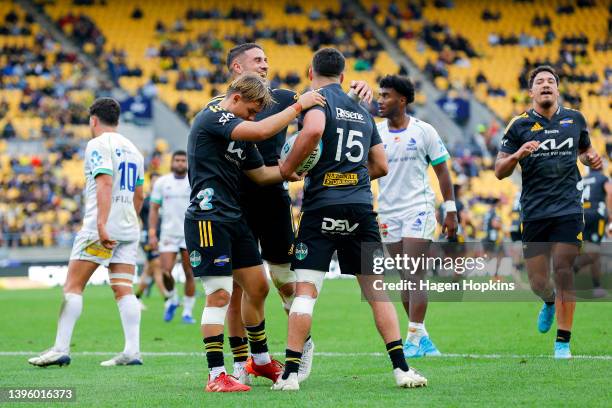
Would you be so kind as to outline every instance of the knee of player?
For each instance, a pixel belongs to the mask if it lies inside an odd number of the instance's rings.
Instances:
[[[256,284],[250,285],[246,288],[243,288],[245,294],[251,299],[265,299],[269,292],[269,287],[268,283],[266,279],[262,279],[261,281]]]
[[[111,288],[113,291],[116,299],[127,295],[132,294],[133,281],[134,275],[130,273],[109,273],[109,279]]]
[[[296,269],[296,284],[295,295],[296,297],[303,296],[309,296],[316,299],[322,288],[325,273],[321,271],[312,270],[304,269]]]
[[[295,294],[296,290],[296,286],[295,282],[291,283],[287,283],[279,287],[277,287],[278,292],[280,293],[283,298],[292,298]]]
[[[530,285],[532,290],[537,292],[546,290],[548,286],[548,283],[546,279],[531,279],[530,281]]]
[[[206,306],[216,307],[220,307],[229,306],[230,302],[231,295],[226,290],[220,289],[212,293],[206,297]]]
[[[206,307],[229,307],[232,292],[233,282],[232,278],[228,276],[212,276],[210,277],[203,277],[202,280],[206,296]]]

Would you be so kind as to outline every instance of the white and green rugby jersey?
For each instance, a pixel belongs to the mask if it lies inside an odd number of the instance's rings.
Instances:
[[[434,210],[435,206],[435,195],[430,185],[430,180],[427,170],[429,165],[435,166],[449,159],[449,154],[436,130],[429,124],[411,116],[407,128],[398,130],[389,130],[387,120],[378,123],[377,127],[383,143],[388,160],[388,175],[379,179],[379,206],[378,211],[381,216],[387,218],[402,217],[418,212]]]
[[[152,189],[150,201],[160,205],[161,213],[161,235],[175,237],[184,237],[184,225],[185,213],[190,204],[190,198],[191,190],[187,174],[182,178],[178,178],[172,172],[157,179]]]
[[[134,207],[133,199],[136,186],[142,185],[144,180],[144,160],[142,155],[130,140],[118,133],[106,132],[89,141],[86,148],[84,165],[86,178],[85,201],[85,211],[82,231],[87,232],[97,233],[97,202],[95,177],[101,174],[111,175],[113,179],[111,207],[106,227],[108,233],[112,239],[125,242],[134,241],[140,239],[140,227],[138,217]]]

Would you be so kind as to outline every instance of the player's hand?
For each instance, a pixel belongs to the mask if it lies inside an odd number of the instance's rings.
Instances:
[[[515,153],[518,159],[519,160],[520,160],[531,155],[534,151],[538,149],[540,143],[536,141],[529,141],[522,145],[516,153]]]
[[[447,239],[454,239],[456,236],[458,228],[458,223],[457,212],[453,211],[454,212],[447,212],[442,228],[442,233],[447,235]]]
[[[158,239],[156,233],[151,234],[149,231],[149,238],[148,243],[151,251],[156,251],[158,248]]]
[[[599,154],[595,152],[592,152],[585,154],[586,163],[585,164],[591,168],[595,170],[600,170],[604,167],[603,166],[602,160]]]
[[[297,102],[301,105],[302,109],[305,110],[310,108],[316,105],[325,106],[325,99],[322,95],[315,91],[311,91],[301,94]]]
[[[365,81],[359,80],[353,80],[350,84],[350,88],[356,93],[361,100],[369,104],[372,102],[373,96],[373,92],[369,85]]]
[[[100,227],[102,228],[98,228],[99,239],[101,244],[106,248],[108,249],[112,249],[117,245],[117,241],[111,239],[109,235],[104,227]]]

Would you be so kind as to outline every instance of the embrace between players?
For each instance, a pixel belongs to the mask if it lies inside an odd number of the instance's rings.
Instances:
[[[310,333],[314,307],[333,253],[337,251],[342,273],[356,275],[364,294],[370,293],[375,276],[361,273],[361,243],[386,244],[390,253],[424,251],[434,235],[435,204],[426,170],[430,164],[434,168],[445,201],[443,229],[452,240],[457,230],[456,208],[446,161],[449,153],[432,126],[404,113],[414,98],[414,88],[406,78],[387,76],[380,82],[380,114],[388,120],[376,125],[369,113],[341,89],[345,61],[341,53],[328,47],[315,53],[309,73],[314,91],[298,96],[289,90],[270,90],[266,84],[267,62],[263,49],[254,44],[244,44],[231,50],[227,62],[234,79],[224,96],[213,99],[195,118],[187,146],[190,203],[184,218],[184,246],[178,239],[176,248],[186,247],[193,276],[202,278],[207,296],[201,323],[210,375],[205,390],[213,392],[249,391],[249,374],[271,378],[274,390],[297,390],[310,373],[314,348]],[[116,132],[119,115],[117,102],[103,97],[90,108],[90,125],[94,139],[88,143],[85,169],[87,180],[85,222],[73,247],[55,346],[28,361],[37,366],[70,364],[69,347],[74,326],[81,313],[83,288],[99,264],[109,266],[111,284],[117,300],[126,343],[123,352],[101,365],[142,365],[139,346],[140,306],[131,289],[139,235],[137,214],[142,203],[143,159],[130,141]],[[403,301],[410,320],[407,342],[403,346],[395,308],[390,301],[366,296],[391,360],[396,384],[401,387],[425,386],[428,380],[407,365],[405,358],[440,354],[425,330],[426,294],[414,292]],[[285,367],[269,356],[263,306],[269,289],[261,259],[268,261],[270,274],[290,318]],[[521,125],[521,132],[537,132],[528,120],[546,123],[537,109],[510,125],[496,168],[499,177],[508,176],[519,161],[524,167],[523,177],[530,167],[525,159],[538,148],[537,142],[521,144],[516,126]],[[321,141],[323,147],[321,157],[305,178],[303,204],[297,232],[293,232],[289,199],[283,180],[300,180],[295,170]],[[575,145],[583,162],[596,168],[602,163],[590,146],[581,115],[561,109],[550,112],[560,126],[577,124]],[[302,114],[303,127],[284,163],[277,165],[288,125]],[[226,319],[234,361],[234,375],[226,375],[223,358],[224,328]],[[554,293],[543,283],[534,286],[546,302],[541,321],[551,327],[550,306]],[[380,225],[372,208],[371,180],[380,178]],[[330,219],[354,226],[349,234],[341,233],[324,222]],[[371,100],[371,92],[363,81],[352,84],[362,100]],[[580,226],[571,220],[563,220],[571,244]],[[562,311],[573,307],[560,300],[560,335],[569,341],[569,330],[562,331]],[[555,224],[538,222],[530,229],[545,232]],[[581,213],[573,201],[561,216]],[[558,96],[552,91],[534,95],[534,105],[545,95]],[[536,78],[534,88],[549,89]],[[575,173],[575,160],[565,168]],[[524,184],[523,196],[532,194]],[[524,221],[523,240],[529,229]]]
[[[405,114],[406,105],[414,99],[414,89],[408,80],[398,77],[388,77],[380,84],[386,87],[379,100],[393,120],[383,132],[384,143],[371,114],[341,89],[345,60],[341,53],[333,48],[320,49],[313,57],[309,75],[313,90],[298,97],[291,91],[269,89],[264,79],[267,73],[267,62],[263,50],[255,44],[244,44],[233,49],[228,56],[228,67],[236,76],[225,95],[214,99],[195,118],[188,141],[189,176],[191,188],[191,203],[185,218],[185,236],[194,276],[202,278],[207,297],[201,324],[210,374],[206,390],[213,392],[249,391],[249,374],[271,378],[274,390],[297,390],[310,373],[314,347],[310,334],[313,311],[332,257],[336,250],[342,273],[356,275],[364,294],[371,292],[377,276],[361,274],[362,244],[369,243],[382,248],[379,226],[372,204],[371,181],[387,174],[389,168],[385,151],[389,139],[403,132],[415,134],[410,149],[389,153],[400,156],[405,152],[418,158],[423,174],[429,164],[434,165],[448,206],[444,227],[453,238],[457,225],[450,177],[446,167],[447,151],[433,127]],[[387,222],[396,230],[384,241],[408,245],[433,239],[434,199],[427,178],[419,177],[420,203],[407,209],[402,198],[385,203]],[[427,384],[427,379],[407,365],[395,307],[386,299],[366,295],[390,358],[396,383],[399,387],[419,387]],[[269,262],[272,279],[280,294],[289,317],[285,367],[269,356],[265,328],[264,303],[268,290],[262,258]],[[323,147],[320,159],[308,172],[304,185],[304,195],[298,230],[293,235],[289,199],[282,182],[299,180],[295,171],[320,142]],[[412,301],[406,299],[406,310],[422,315],[413,322],[411,313],[412,346],[415,356],[439,353],[428,339],[423,323],[427,297]],[[302,129],[285,161],[278,164],[288,125],[302,113]],[[223,359],[224,327],[226,319],[234,358],[234,375],[226,375]],[[353,226],[348,234],[324,226],[329,219]],[[369,101],[371,93],[364,83],[354,83],[355,91]],[[390,194],[399,195],[400,180],[381,185]],[[409,231],[417,218],[419,227]],[[269,187],[253,187],[252,181]],[[408,162],[397,156],[396,163]],[[263,250],[259,254],[257,240]]]

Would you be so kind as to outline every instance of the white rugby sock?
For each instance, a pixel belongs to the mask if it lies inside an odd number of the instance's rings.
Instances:
[[[117,301],[125,338],[124,354],[132,355],[140,352],[140,330],[141,310],[137,298],[132,294],[121,297],[118,301]]]
[[[212,367],[210,370],[210,378],[211,380],[216,378],[223,373],[227,372],[226,371],[224,366],[221,366],[217,367]]]
[[[240,362],[234,362],[233,365],[233,371],[235,372],[246,366],[246,361],[242,361]]]
[[[192,312],[195,302],[195,296],[184,296],[183,299],[183,316],[192,316]]]
[[[407,336],[407,340],[414,344],[418,346],[420,341],[423,336],[428,336],[428,333],[425,327],[424,321],[423,323],[409,322],[409,326]]]
[[[256,365],[263,365],[267,364],[271,362],[271,358],[268,352],[263,352],[265,353],[256,353],[252,354],[253,360],[254,361]]]
[[[66,293],[61,308],[58,323],[55,344],[53,348],[55,351],[68,353],[70,350],[70,344],[73,331],[75,324],[79,317],[82,311],[83,303],[82,294]]]

